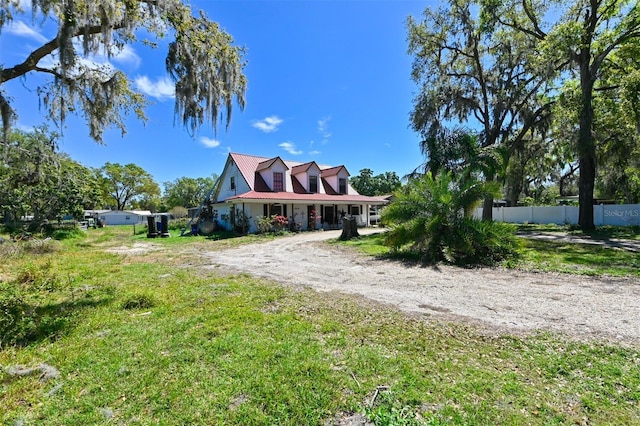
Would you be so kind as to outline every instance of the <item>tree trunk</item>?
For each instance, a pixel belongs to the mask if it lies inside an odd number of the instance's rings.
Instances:
[[[593,210],[594,198],[593,194],[594,190],[596,166],[595,156],[595,152],[590,155],[587,153],[580,155],[579,162],[580,171],[579,180],[579,216],[578,223],[581,229],[586,230],[595,229]]]
[[[493,197],[486,197],[483,201],[483,205],[482,220],[485,221],[493,221]],[[486,175],[486,181],[489,182],[494,180],[495,176],[493,173]]]
[[[596,171],[596,149],[592,131],[594,118],[592,102],[593,90],[594,81],[591,77],[590,62],[590,56],[583,54],[581,56],[582,62],[580,66],[582,105],[579,120],[579,125],[578,144],[577,148],[580,172],[578,185],[579,189],[579,214],[578,223],[581,229],[588,230],[595,228],[593,211],[594,191]]]
[[[483,200],[483,207],[482,220],[485,221],[492,221],[493,219],[493,198],[488,197]]]
[[[342,233],[339,240],[349,240],[353,238],[360,236],[357,229],[357,222],[355,217],[351,217],[347,218],[345,217],[342,222],[343,224]]]

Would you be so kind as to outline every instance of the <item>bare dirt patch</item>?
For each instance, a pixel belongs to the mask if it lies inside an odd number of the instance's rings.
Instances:
[[[125,255],[143,255],[155,251],[162,250],[162,247],[155,245],[151,243],[140,242],[136,242],[131,246],[122,246],[106,249],[107,252]]]
[[[410,266],[397,262],[377,259],[321,243],[325,240],[339,237],[339,230],[313,233],[304,233],[271,241],[240,246],[219,251],[202,253],[207,267],[227,272],[244,272],[288,285],[309,287],[321,292],[337,292],[359,295],[375,301],[393,306],[408,313],[449,320],[463,320],[509,333],[526,333],[541,330],[563,333],[579,339],[611,339],[621,343],[636,345],[640,342],[640,280],[635,278],[589,277],[569,274],[539,273],[487,268],[467,269],[448,266],[428,267]],[[377,232],[375,229],[364,229],[361,233]]]

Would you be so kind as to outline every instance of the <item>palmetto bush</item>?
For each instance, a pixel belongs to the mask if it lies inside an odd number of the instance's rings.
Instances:
[[[472,216],[474,209],[486,195],[496,195],[499,191],[497,184],[484,182],[469,177],[454,179],[450,172],[443,171],[434,177],[430,172],[409,182],[404,188],[395,194],[395,200],[382,212],[382,221],[391,228],[384,241],[396,250],[408,250],[420,253],[426,262],[445,262],[459,264],[492,264],[517,256],[518,243],[514,233],[515,228],[508,224],[476,220]]]

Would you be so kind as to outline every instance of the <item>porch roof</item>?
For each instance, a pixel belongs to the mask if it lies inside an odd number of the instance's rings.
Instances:
[[[345,204],[357,204],[382,205],[388,202],[384,197],[375,197],[351,194],[331,194],[309,193],[273,192],[266,192],[250,191],[227,199],[226,202],[243,201],[247,202],[251,201],[262,202],[270,201],[287,202],[309,202],[322,203]]]

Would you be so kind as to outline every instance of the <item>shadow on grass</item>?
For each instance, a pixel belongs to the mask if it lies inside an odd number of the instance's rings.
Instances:
[[[592,230],[584,230],[574,225],[535,224],[521,224],[516,227],[519,234],[527,234],[544,232],[553,233],[565,233],[569,235],[577,237],[590,238],[594,240],[624,239],[635,240],[640,240],[640,226],[600,226]]]
[[[212,234],[204,236],[208,240],[222,240],[236,238],[243,236],[243,235],[236,233],[232,231],[222,231],[220,232],[216,232]]]
[[[54,303],[39,304],[27,301],[20,297],[6,298],[0,300],[0,305],[3,315],[0,321],[0,347],[9,345],[22,346],[22,347],[45,340],[57,340],[72,328],[82,317],[82,313],[89,309],[105,305],[114,298],[110,295],[105,295],[101,297],[86,297],[79,299],[62,301]]]

